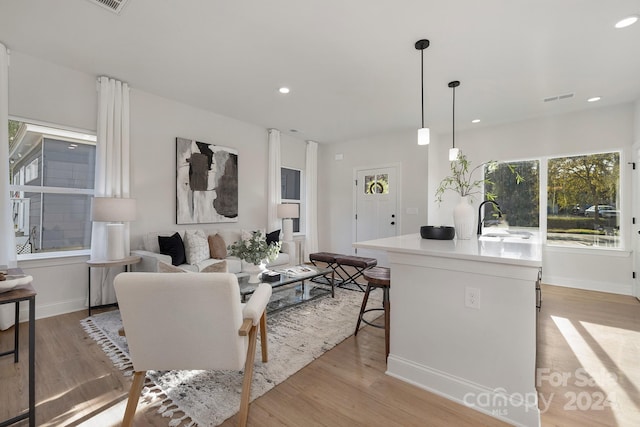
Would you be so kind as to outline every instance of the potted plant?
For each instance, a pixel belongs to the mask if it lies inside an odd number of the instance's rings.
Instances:
[[[264,263],[274,261],[277,257],[281,246],[280,242],[268,244],[264,235],[259,231],[253,231],[250,238],[237,241],[228,247],[230,255],[238,257],[251,266],[243,266],[243,271],[250,273],[249,283],[259,283],[258,275],[264,270]]]
[[[473,196],[481,193],[484,185],[492,182],[486,178],[474,179],[474,173],[483,166],[487,164],[489,172],[496,170],[498,165],[497,161],[490,161],[479,165],[470,170],[470,164],[465,155],[461,153],[455,161],[451,161],[450,166],[451,174],[442,179],[436,191],[436,199],[439,204],[442,200],[442,197],[446,190],[450,190],[456,192],[462,197],[468,197],[473,200]],[[486,200],[495,200],[495,194],[488,192],[485,194]]]
[[[482,163],[471,169],[471,164],[464,154],[460,153],[456,160],[450,162],[450,166],[451,174],[442,179],[436,191],[436,201],[440,204],[444,193],[448,190],[453,191],[460,195],[460,200],[458,204],[454,209],[454,226],[456,230],[456,234],[459,239],[470,239],[475,230],[475,214],[473,206],[470,203],[475,195],[482,193],[485,185],[493,182],[485,177],[475,177],[474,174],[486,164],[488,172],[494,172],[498,167],[498,162],[493,160],[488,162]],[[516,180],[519,184],[523,179],[522,176],[510,165],[508,165],[509,169],[516,175]],[[485,199],[493,201],[497,198],[493,192],[485,192]]]

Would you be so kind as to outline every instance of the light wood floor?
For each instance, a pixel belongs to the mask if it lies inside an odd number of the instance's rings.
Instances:
[[[543,407],[542,424],[546,426],[594,425],[613,426],[636,426],[640,424],[640,303],[634,298],[544,285],[543,309],[539,317],[538,366],[542,371],[539,394],[546,401],[552,401],[547,410]],[[505,425],[496,420],[385,375],[383,330],[367,327],[355,337],[351,337],[252,403],[249,418],[249,426],[396,426]],[[36,375],[37,424],[44,426],[87,425],[105,426],[119,425],[130,380],[124,377],[79,325],[86,312],[79,312],[36,321]],[[27,324],[21,324],[22,361],[17,365],[9,355],[0,359],[0,423],[26,407],[26,386]],[[168,426],[168,420],[156,414],[153,409],[140,405],[136,417],[136,426]],[[0,333],[0,352],[12,347],[13,333],[12,329]],[[592,387],[580,384],[586,374],[580,368],[599,379],[599,384]],[[608,397],[613,405],[598,407],[600,393]],[[565,385],[554,383],[558,375],[571,375]],[[224,422],[223,427],[235,426],[234,417]],[[615,374],[615,379],[606,380],[606,373]],[[571,399],[574,394],[576,410],[572,410]],[[29,425],[24,421],[16,426]]]

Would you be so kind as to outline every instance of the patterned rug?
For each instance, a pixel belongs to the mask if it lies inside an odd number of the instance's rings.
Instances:
[[[275,312],[267,317],[269,363],[263,364],[259,355],[260,347],[258,343],[251,395],[252,400],[260,396],[353,334],[356,320],[363,297],[363,293],[335,288],[335,298],[324,297]],[[140,401],[158,407],[158,412],[168,419],[169,427],[217,426],[236,413],[239,407],[243,373],[236,371],[147,371],[147,383]],[[116,365],[127,375],[131,375],[132,367],[128,354],[126,338],[118,335],[118,330],[122,325],[119,310],[93,315],[81,321],[82,326],[97,342]],[[368,306],[381,305],[381,292],[372,290]]]

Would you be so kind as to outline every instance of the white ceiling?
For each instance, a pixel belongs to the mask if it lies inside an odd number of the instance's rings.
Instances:
[[[178,1],[130,0],[119,16],[85,0],[1,0],[0,5],[0,39],[8,48],[88,73],[116,77],[139,89],[264,127],[274,127],[286,132],[296,128],[298,137],[324,142],[334,142],[381,133],[420,127],[420,53],[413,44],[422,37],[431,40],[431,46],[424,51],[426,122],[435,133],[451,130],[451,80],[462,81],[456,92],[456,129],[515,121],[545,115],[634,101],[640,98],[640,23],[622,30],[613,29],[614,22],[627,15],[640,13],[640,1],[634,0],[182,0]],[[574,98],[544,104],[543,98],[573,92]],[[285,96],[278,93],[279,86],[291,87],[291,93]],[[600,103],[587,104],[587,97],[602,96]],[[469,122],[477,117],[483,120],[476,126]]]

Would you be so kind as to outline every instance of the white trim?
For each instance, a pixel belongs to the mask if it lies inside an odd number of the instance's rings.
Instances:
[[[632,251],[619,248],[609,248],[611,249],[596,247],[581,247],[573,246],[555,245],[546,243],[544,246],[544,251],[562,253],[570,253],[584,255],[611,256],[609,257],[628,257],[632,252]]]
[[[517,399],[522,393],[515,393],[510,396],[505,394],[499,387],[493,390],[469,381],[402,358],[390,353],[388,357],[386,374],[455,402],[464,406],[517,426],[540,426],[540,411],[538,407],[538,396],[534,386],[523,402]],[[482,401],[492,402],[495,406],[488,408],[469,404],[469,402],[475,400],[474,397],[483,397]],[[531,371],[532,383],[535,373]]]
[[[94,189],[88,189],[65,187],[42,186],[22,185],[11,185],[10,188],[13,191],[20,191],[37,193],[56,194],[81,194],[93,196],[94,192]]]
[[[617,294],[626,295],[632,295],[632,287],[630,283],[623,284],[611,282],[592,281],[581,279],[577,279],[569,277],[551,276],[545,274],[544,279],[544,284],[547,284],[555,286],[585,290]]]
[[[393,162],[393,163],[365,166],[357,166],[353,168],[352,185],[352,219],[351,223],[352,233],[352,242],[356,242],[357,234],[357,224],[356,222],[358,189],[355,183],[360,171],[390,168],[395,169],[396,189],[397,196],[396,199],[396,236],[403,234],[402,229],[402,184],[402,162]],[[355,248],[352,247],[352,253],[355,253]]]

